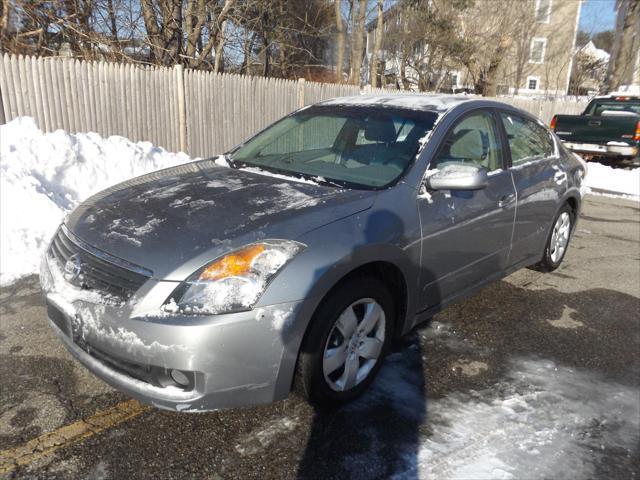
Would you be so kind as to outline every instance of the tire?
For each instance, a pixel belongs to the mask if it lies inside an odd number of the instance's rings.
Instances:
[[[395,306],[392,296],[384,284],[375,278],[362,276],[349,279],[330,292],[318,307],[311,320],[298,359],[294,391],[313,405],[322,409],[335,408],[354,399],[367,389],[377,374],[389,347],[395,321]],[[328,361],[325,367],[325,350],[338,352],[345,357],[344,365],[340,365],[327,376],[324,369],[333,370],[334,364]],[[373,319],[378,311],[375,306],[379,307],[383,315],[379,316],[373,329],[366,335],[367,326],[371,324],[364,321],[364,312],[371,312],[369,319]],[[354,336],[347,338],[343,335],[343,330],[348,334],[353,318],[347,313],[348,309],[354,314],[356,319]],[[371,353],[379,347],[379,352],[373,363],[360,355],[366,354],[365,349]],[[353,371],[354,365],[357,365],[357,373],[354,380]],[[368,347],[375,344],[375,349],[368,350]],[[380,329],[384,338],[380,341]],[[347,372],[347,361],[351,367]],[[336,353],[335,359],[342,358]]]
[[[559,267],[563,260],[570,243],[571,236],[575,222],[575,214],[569,204],[564,204],[557,214],[554,218],[551,230],[547,239],[542,260],[529,268],[542,272],[551,272],[555,270]],[[566,230],[566,240],[562,241],[557,235],[558,230]],[[569,224],[565,225],[562,219],[568,219]],[[561,246],[564,241],[564,247]]]

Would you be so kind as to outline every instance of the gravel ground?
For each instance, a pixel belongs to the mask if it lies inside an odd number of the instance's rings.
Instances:
[[[261,478],[590,478],[627,479],[640,477],[640,211],[637,202],[589,196],[563,267],[550,275],[524,269],[447,309],[397,344],[370,392],[354,403],[333,414],[318,414],[296,397],[267,407],[196,414],[180,414],[150,409],[132,419],[5,474],[17,478]],[[0,450],[5,450],[127,400],[74,362],[48,326],[36,278],[30,277],[0,290]]]

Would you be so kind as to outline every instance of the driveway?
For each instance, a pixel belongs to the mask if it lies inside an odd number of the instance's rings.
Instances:
[[[103,384],[72,360],[48,326],[36,278],[30,277],[0,290],[0,475],[18,478],[263,478],[548,478],[638,478],[640,467],[640,208],[637,202],[589,196],[563,267],[551,275],[522,270],[436,315],[432,321],[396,344],[371,392],[337,413],[320,415],[296,397],[267,407],[196,414],[178,414],[141,406]]]

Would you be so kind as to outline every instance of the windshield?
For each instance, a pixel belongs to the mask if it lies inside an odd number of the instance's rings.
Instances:
[[[254,166],[275,172],[311,178],[318,177],[328,182],[356,188],[375,188],[387,186],[399,179],[412,163],[420,146],[419,140],[432,128],[437,117],[435,113],[376,107],[330,107],[316,106],[301,111],[276,123],[247,142],[231,153],[231,161],[246,166]]]
[[[640,102],[623,101],[607,100],[602,101],[596,101],[590,106],[588,115],[597,116],[602,115],[604,111],[615,112],[628,112],[631,114],[640,114]]]

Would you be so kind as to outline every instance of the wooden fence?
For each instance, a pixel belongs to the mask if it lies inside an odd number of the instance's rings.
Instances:
[[[186,70],[181,67],[143,67],[130,64],[79,61],[73,59],[12,56],[4,54],[0,64],[0,124],[25,115],[34,117],[43,131],[62,129],[71,132],[94,131],[104,136],[120,135],[135,141],[148,141],[172,151],[184,151],[193,156],[206,156],[222,152],[279,118],[300,107],[330,98],[360,94],[358,86],[319,83]],[[534,113],[547,123],[554,113],[576,113],[584,109],[584,102],[536,100],[506,97],[497,99]],[[399,91],[375,89],[375,93],[404,93]]]

